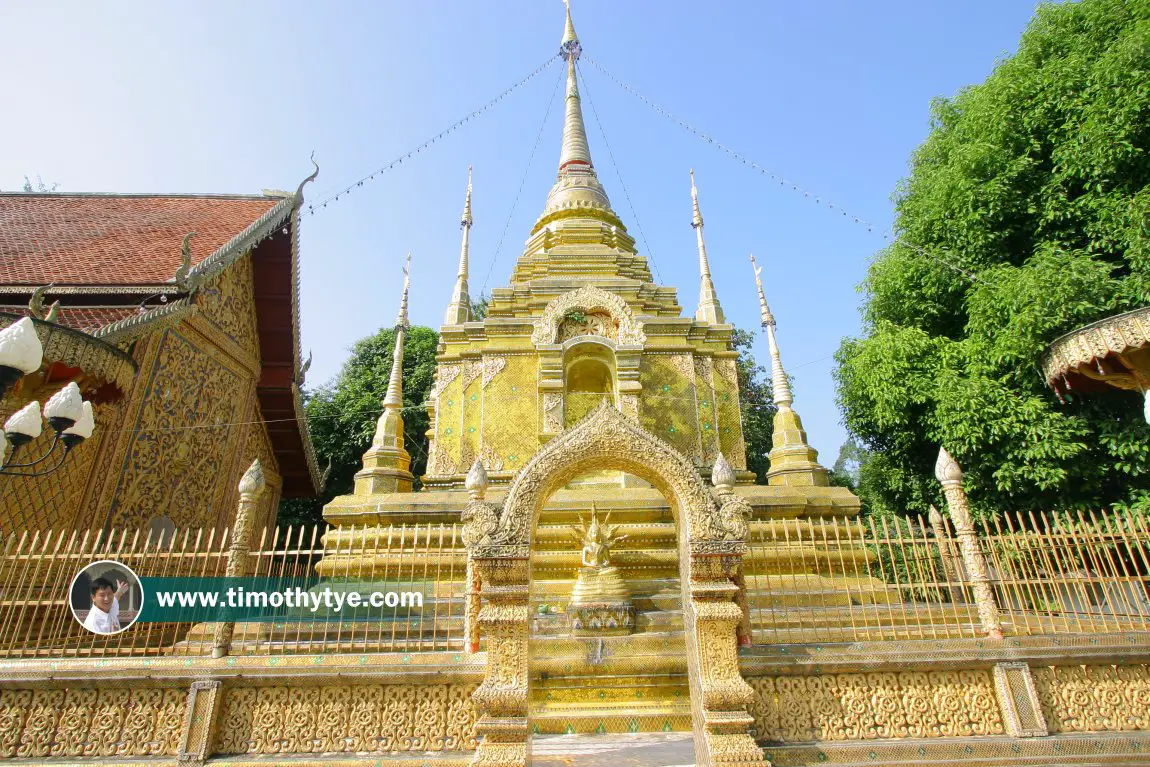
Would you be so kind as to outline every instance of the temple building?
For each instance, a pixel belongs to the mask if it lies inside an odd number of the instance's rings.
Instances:
[[[24,316],[33,316],[45,348],[44,368],[4,401],[2,418],[74,380],[95,406],[96,430],[55,472],[36,477],[7,477],[0,484],[0,530],[150,528],[161,534],[166,530],[226,526],[236,504],[235,488],[219,479],[239,473],[258,456],[272,490],[264,499],[259,522],[273,522],[279,497],[313,496],[320,480],[299,397],[302,372],[299,344],[297,217],[302,196],[285,191],[250,196],[0,193],[0,326]],[[48,430],[22,452],[36,456],[52,442]]]

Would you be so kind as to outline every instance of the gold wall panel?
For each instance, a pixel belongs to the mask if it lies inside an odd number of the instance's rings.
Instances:
[[[187,690],[151,688],[121,689],[0,689],[0,757],[78,757],[174,755],[177,751],[186,706]]]
[[[477,457],[481,438],[483,406],[482,399],[481,362],[477,360],[470,360],[464,363],[461,376],[462,398],[462,415],[460,431],[460,469],[466,471]]]
[[[226,754],[324,753],[376,753],[471,750],[476,746],[473,734],[476,717],[470,698],[476,684],[430,684],[420,685],[282,686],[226,689],[215,753]]]
[[[437,371],[436,425],[437,429],[435,444],[434,467],[434,474],[450,474],[467,471],[469,467],[461,465],[461,447],[460,436],[463,408],[462,363],[441,364]]]
[[[756,693],[752,709],[758,739],[791,743],[815,741],[834,741],[913,737],[917,738],[1003,735],[1004,728],[990,672],[983,670],[865,673],[811,676],[752,677],[747,679]]]
[[[1144,665],[1104,666],[1036,667],[1031,668],[1049,733],[1057,733],[1144,730],[1150,730],[1150,666]]]
[[[746,470],[746,450],[742,429],[741,412],[736,361],[732,358],[714,359],[714,369],[715,401],[717,412],[717,424],[721,450],[734,469]]]
[[[693,363],[689,353],[644,353],[640,367],[640,381],[643,387],[640,408],[640,422],[644,429],[670,444],[697,464],[702,462],[698,432],[698,414],[696,406]]]
[[[527,463],[539,447],[538,372],[537,357],[533,354],[505,354],[506,363],[498,374],[491,378],[482,393],[483,413],[482,449],[485,463],[489,471],[516,471]]]

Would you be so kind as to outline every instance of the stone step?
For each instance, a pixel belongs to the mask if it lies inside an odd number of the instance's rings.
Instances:
[[[676,703],[641,701],[630,701],[623,705],[593,704],[578,706],[567,704],[532,704],[529,716],[529,726],[532,734],[571,734],[659,732],[689,732],[691,728],[691,708],[689,700]]]
[[[633,686],[628,688],[618,687],[588,687],[537,688],[532,691],[531,699],[533,703],[561,705],[590,705],[595,704],[610,705],[657,701],[674,704],[689,697],[689,691],[685,683],[680,687]]]

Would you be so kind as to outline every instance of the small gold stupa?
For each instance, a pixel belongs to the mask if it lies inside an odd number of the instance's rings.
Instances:
[[[582,544],[581,566],[571,596],[567,612],[572,633],[577,636],[593,636],[629,634],[634,630],[634,608],[629,591],[618,569],[610,564],[610,548],[627,537],[615,534],[616,528],[609,524],[610,514],[600,523],[593,503],[589,526],[580,518],[580,527],[571,526],[576,541]]]

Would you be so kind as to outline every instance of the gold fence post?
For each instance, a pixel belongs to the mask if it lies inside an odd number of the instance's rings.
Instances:
[[[222,682],[218,680],[198,680],[191,683],[188,695],[177,758],[178,767],[201,767],[210,755],[214,742],[222,701]]]
[[[266,488],[266,483],[258,457],[252,463],[242,477],[239,484],[239,501],[236,516],[233,524],[225,574],[230,578],[247,576],[248,556],[251,548],[252,518],[257,508],[259,500]],[[226,656],[229,651],[235,628],[235,622],[225,622],[217,625],[214,631],[212,657],[219,658]]]
[[[990,638],[999,639],[1003,638],[999,609],[991,585],[988,569],[975,532],[965,492],[962,483],[963,473],[956,460],[941,446],[935,468],[935,476],[942,486],[954,528],[963,562],[972,582],[972,589],[983,630]]]
[[[965,600],[960,586],[955,585],[961,583],[961,567],[956,560],[958,559],[954,550],[953,542],[942,516],[936,507],[932,504],[929,508],[928,518],[940,555],[943,574],[946,580],[946,589],[953,603],[957,604]]]

